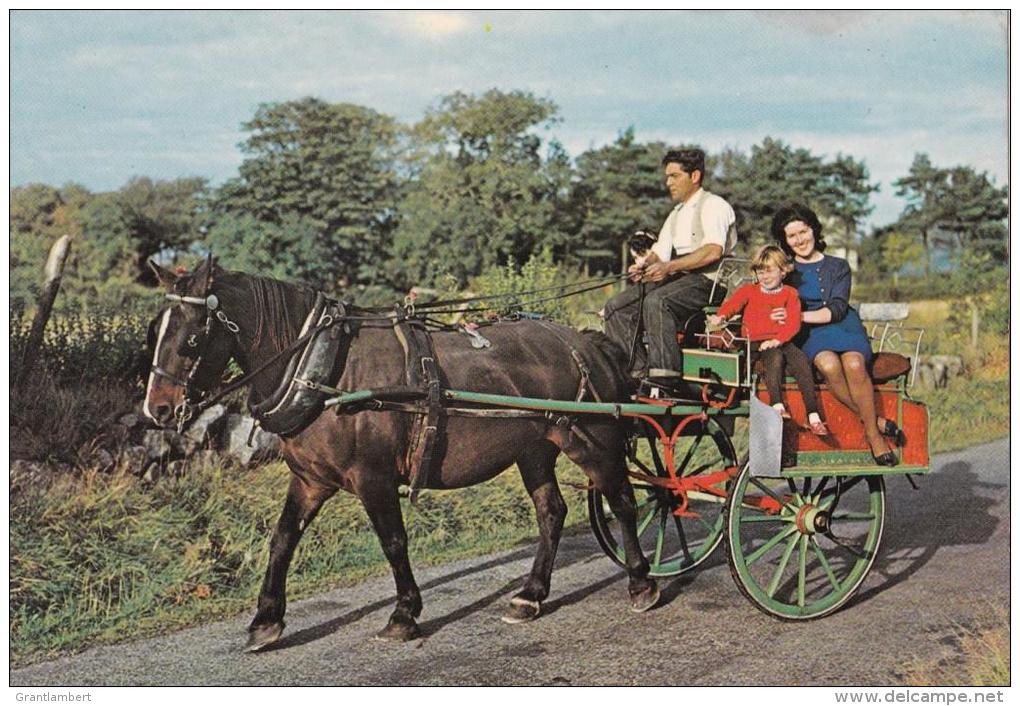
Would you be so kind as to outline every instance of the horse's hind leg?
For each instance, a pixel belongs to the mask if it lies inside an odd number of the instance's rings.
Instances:
[[[422,612],[422,602],[420,592],[412,573],[408,556],[408,542],[396,486],[390,484],[386,478],[370,478],[362,477],[355,484],[355,491],[361,499],[394,575],[397,592],[397,604],[386,626],[376,636],[382,639],[404,641],[414,639],[420,635],[420,630],[415,620]]]
[[[634,494],[626,474],[626,464],[622,440],[611,445],[605,442],[614,440],[613,432],[589,432],[573,439],[564,450],[583,470],[597,489],[606,499],[620,524],[625,553],[625,561],[629,579],[629,591],[632,611],[643,612],[653,607],[659,599],[659,591],[655,580],[648,577],[650,567],[641,550],[636,527],[637,512]]]
[[[542,442],[538,448],[518,460],[517,464],[526,488],[534,504],[540,533],[538,547],[531,572],[523,588],[512,598],[510,607],[502,618],[505,622],[516,623],[532,620],[539,615],[541,603],[549,594],[553,565],[567,510],[566,504],[560,492],[555,475],[555,462],[560,450],[550,442]]]
[[[283,510],[271,540],[269,562],[259,596],[257,613],[248,629],[249,636],[245,649],[249,651],[257,651],[278,640],[285,626],[283,619],[286,606],[286,576],[295,549],[301,537],[325,501],[334,494],[334,490],[310,485],[294,474],[291,480]]]
[[[589,473],[595,484],[597,490],[603,494],[620,523],[624,545],[626,566],[629,578],[628,590],[630,595],[631,609],[635,612],[643,612],[652,608],[658,601],[660,595],[656,582],[648,577],[649,565],[641,550],[636,529],[636,503],[632,487],[625,477],[615,474],[601,483],[597,474]]]

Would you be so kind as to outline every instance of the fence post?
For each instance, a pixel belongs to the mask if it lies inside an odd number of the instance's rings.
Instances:
[[[43,290],[38,300],[37,309],[23,355],[20,375],[16,385],[19,389],[28,380],[37,360],[39,348],[42,342],[44,330],[50,316],[54,302],[60,287],[64,266],[70,250],[71,236],[66,234],[58,239],[51,248],[45,267],[45,282]]]

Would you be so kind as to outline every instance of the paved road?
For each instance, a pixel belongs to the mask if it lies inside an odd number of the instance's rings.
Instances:
[[[553,580],[553,593],[539,621],[512,627],[499,620],[508,599],[530,567],[532,547],[416,571],[426,607],[420,623],[426,637],[406,644],[392,644],[371,639],[390,614],[393,588],[389,578],[380,578],[290,605],[287,631],[276,649],[256,656],[240,652],[249,615],[156,638],[106,647],[10,672],[10,685],[585,685],[894,684],[913,660],[935,660],[954,651],[959,631],[1005,615],[1009,605],[1009,444],[1005,440],[936,458],[935,470],[914,492],[904,478],[889,479],[886,533],[882,552],[858,600],[833,616],[804,624],[781,623],[757,611],[734,587],[721,550],[701,572],[663,585],[663,605],[637,616],[627,610],[625,576],[600,552],[589,534],[579,533],[564,539]]]

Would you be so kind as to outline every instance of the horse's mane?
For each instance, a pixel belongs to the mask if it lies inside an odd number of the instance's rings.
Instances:
[[[305,316],[314,303],[315,292],[307,287],[284,282],[268,277],[228,271],[223,273],[220,279],[231,284],[241,292],[246,284],[252,307],[251,314],[257,323],[253,338],[253,347],[258,347],[266,336],[275,348],[282,349],[292,341],[302,325]]]

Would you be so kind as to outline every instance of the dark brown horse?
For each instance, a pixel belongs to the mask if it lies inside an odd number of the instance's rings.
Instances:
[[[417,637],[422,601],[410,565],[397,487],[407,480],[407,454],[414,414],[398,411],[335,412],[329,408],[301,432],[282,440],[282,454],[293,475],[282,513],[272,538],[269,562],[246,647],[255,651],[277,641],[284,628],[286,574],[297,543],[325,501],[342,488],[361,500],[393,571],[397,593],[396,607],[379,637],[401,640]],[[567,510],[554,475],[555,460],[561,451],[577,464],[609,502],[625,530],[631,609],[640,612],[653,607],[659,596],[636,538],[634,497],[625,471],[625,429],[610,416],[585,415],[570,425],[539,418],[474,418],[450,415],[426,487],[439,490],[459,488],[487,481],[516,463],[535,507],[540,535],[534,565],[522,589],[512,599],[504,620],[517,623],[537,617],[549,592],[552,567]],[[251,382],[255,403],[274,393],[284,374],[287,355],[275,362],[271,359],[296,341],[316,297],[313,291],[274,280],[223,270],[208,262],[190,274],[176,275],[154,266],[171,303],[154,322],[153,361],[144,407],[146,415],[162,426],[171,426],[194,394],[216,387],[231,356],[247,374],[269,363]],[[453,389],[536,398],[574,400],[582,377],[573,349],[588,369],[588,388],[605,401],[622,401],[627,398],[622,353],[600,333],[581,333],[549,322],[523,320],[492,325],[483,330],[492,347],[474,349],[468,336],[454,332],[435,332],[432,340],[445,385]],[[389,321],[367,320],[349,335],[353,337],[337,388],[355,391],[403,384],[406,355]]]

